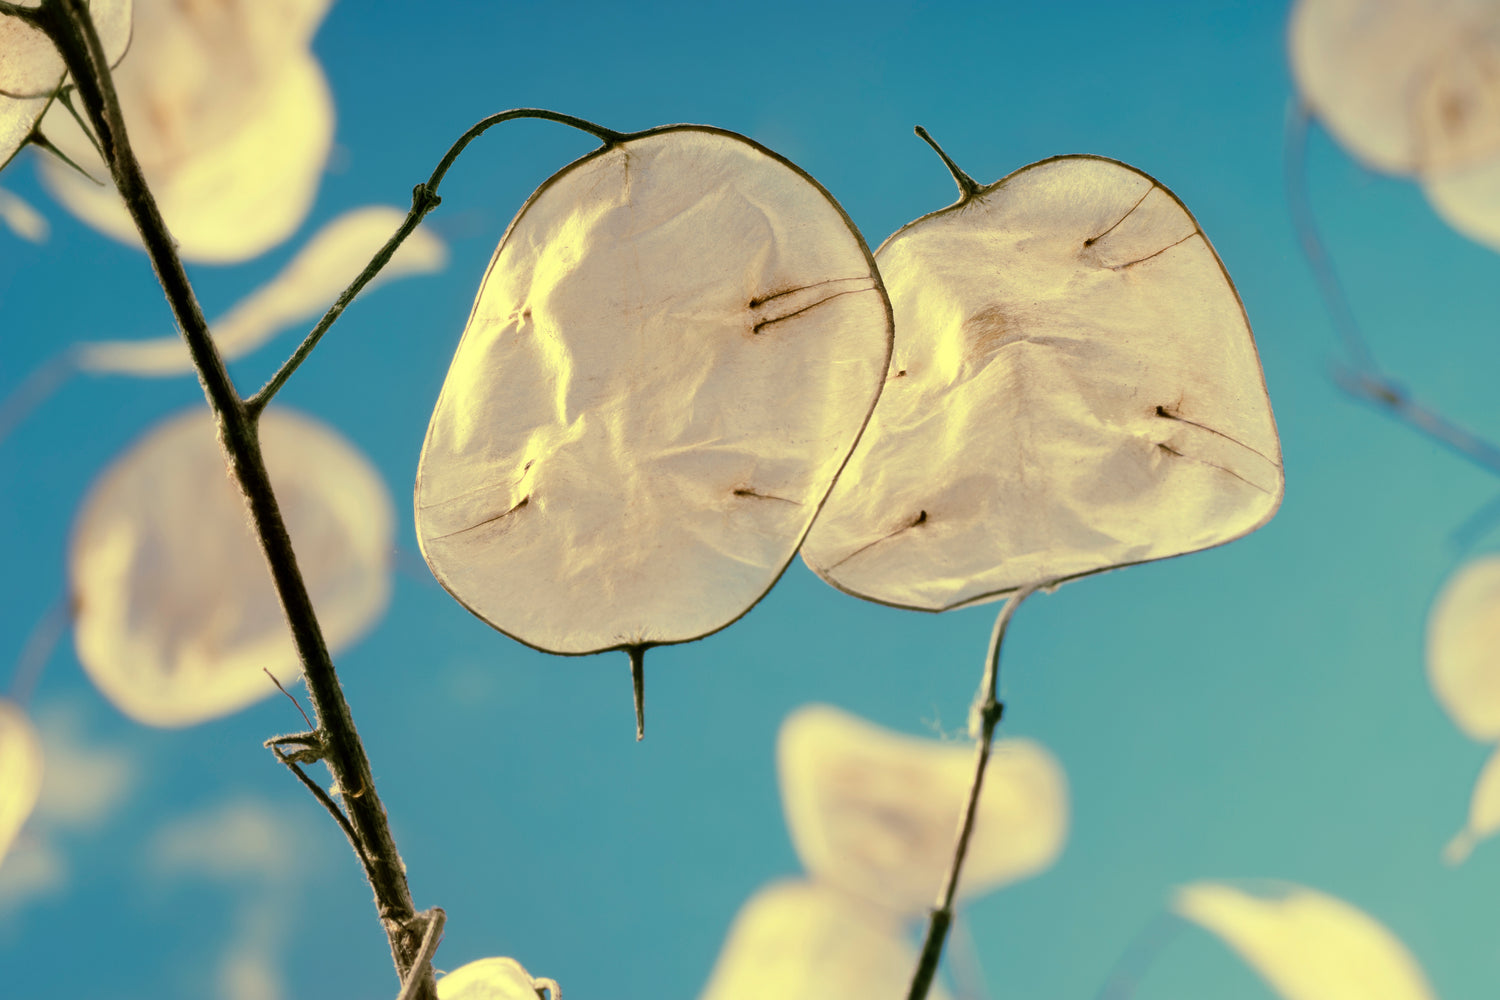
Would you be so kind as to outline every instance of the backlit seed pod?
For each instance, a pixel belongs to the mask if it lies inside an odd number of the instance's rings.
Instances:
[[[1178,890],[1172,905],[1175,912],[1220,937],[1285,1000],[1436,1000],[1423,971],[1404,945],[1387,929],[1351,904],[1304,887],[1288,886],[1274,898],[1262,898],[1223,884],[1199,881]]]
[[[50,40],[39,30],[12,16],[0,14],[0,168],[4,167],[26,142],[65,77],[61,57]],[[90,10],[105,53],[112,65],[118,63],[130,45],[132,20],[132,0],[91,0]],[[20,6],[36,8],[40,0],[19,0]]]
[[[1500,150],[1496,155],[1483,163],[1424,175],[1421,179],[1422,188],[1431,206],[1448,225],[1467,237],[1500,251]]]
[[[1393,173],[1424,173],[1468,166],[1500,156],[1500,5],[1490,0],[1299,0],[1292,13],[1289,34],[1290,61],[1303,101],[1352,155],[1373,168]]]
[[[43,773],[43,756],[40,738],[24,710],[14,702],[0,697],[0,864],[35,806],[40,795]]]
[[[559,991],[553,980],[533,978],[514,958],[494,957],[470,962],[437,979],[437,992],[440,1000],[539,1000],[541,989],[547,988],[552,1000],[559,1000]]]
[[[887,240],[875,254],[895,312],[896,345],[885,388],[867,430],[807,539],[803,557],[822,578],[850,594],[891,605],[933,611],[989,600],[1021,588],[1211,547],[1239,537],[1266,523],[1281,502],[1283,479],[1278,438],[1250,328],[1232,283],[1199,225],[1178,199],[1150,176],[1119,162],[1092,156],[1064,156],[1035,163],[985,188],[951,165],[963,193],[959,203],[910,223]]]
[[[1444,860],[1449,864],[1456,865],[1465,861],[1479,842],[1500,830],[1500,751],[1496,751],[1485,764],[1475,784],[1471,797],[1468,820],[1464,828],[1446,846],[1443,853]]]
[[[386,206],[371,206],[344,213],[315,234],[274,279],[241,301],[211,325],[214,341],[226,362],[247,355],[288,326],[322,314],[404,221],[407,212]],[[156,376],[193,372],[192,359],[180,335],[138,341],[105,341],[79,345],[74,352],[78,369],[88,372]],[[394,278],[440,270],[447,262],[447,246],[429,231],[420,227],[405,240],[376,278],[366,286],[366,292]]]
[[[1427,676],[1435,696],[1455,724],[1473,739],[1489,742],[1500,740],[1500,556],[1489,555],[1472,560],[1455,573],[1442,588],[1428,615],[1426,643]]]
[[[798,709],[783,724],[778,744],[778,766],[786,821],[794,846],[807,871],[821,881],[905,915],[921,915],[935,904],[952,859],[954,836],[974,773],[974,750],[971,744],[945,744],[890,732],[830,706],[814,705]],[[988,765],[959,888],[959,897],[972,897],[1047,869],[1060,854],[1068,831],[1068,798],[1065,774],[1055,758],[1039,744],[1023,739],[998,740]]]
[[[429,425],[415,488],[416,525],[422,551],[437,580],[477,616],[527,645],[568,655],[689,641],[724,627],[746,612],[782,574],[859,435],[880,388],[890,349],[889,307],[869,253],[854,226],[828,193],[795,166],[742,136],[708,127],[671,126],[613,139],[546,181],[515,218],[492,259]]]
[[[263,669],[285,682],[300,674],[300,664],[263,556],[249,526],[244,502],[227,473],[211,415],[196,409],[158,426],[106,471],[89,494],[74,525],[69,564],[76,618],[75,639],[79,660],[100,691],[124,713],[141,722],[161,726],[187,726],[233,712],[277,692]],[[379,474],[346,440],[310,418],[273,407],[260,420],[261,449],[328,645],[335,650],[361,637],[380,618],[389,598],[394,514]]]
[[[165,219],[185,259],[228,264],[254,257],[291,236],[309,212],[332,142],[334,115],[331,95],[319,63],[307,47],[329,0],[280,0],[272,2],[137,0],[132,55],[114,76],[132,144]],[[46,162],[42,178],[64,206],[101,232],[126,242],[137,242],[134,224],[113,187],[100,187],[61,163]],[[44,135],[76,162],[93,171],[102,171],[96,152],[65,110],[53,109],[43,122]]]
[[[916,962],[916,952],[908,942],[902,918],[819,883],[787,880],[765,887],[747,902],[736,917],[699,1000],[898,1000],[906,996]],[[928,994],[929,1000],[947,1000],[947,992],[935,983]]]

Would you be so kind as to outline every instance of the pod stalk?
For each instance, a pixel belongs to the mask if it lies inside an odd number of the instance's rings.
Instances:
[[[915,134],[924,141],[936,152],[950,172],[960,191],[960,203],[965,202],[976,196],[981,191],[981,186],[955,163],[930,134],[926,129],[919,125],[914,128]]]
[[[646,647],[641,644],[625,648],[629,657],[632,680],[637,742],[644,739],[644,655]]]

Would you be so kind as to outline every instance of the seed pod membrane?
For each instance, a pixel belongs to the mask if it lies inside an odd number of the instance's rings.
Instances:
[[[1459,728],[1474,739],[1487,742],[1500,740],[1500,556],[1491,555],[1471,560],[1449,579],[1433,604],[1427,623],[1426,654],[1428,680],[1438,701]]]
[[[1290,63],[1304,102],[1348,151],[1367,165],[1390,173],[1427,173],[1472,165],[1500,155],[1500,6],[1489,0],[1299,0],[1292,12],[1289,33]]]
[[[735,918],[700,1000],[898,1000],[906,996],[917,954],[907,941],[902,918],[817,882],[785,880],[763,888],[745,904]],[[928,993],[929,1000],[948,1000],[948,993],[935,983]]]
[[[925,913],[937,898],[952,859],[954,834],[974,775],[974,749],[970,744],[944,744],[889,732],[830,706],[812,705],[797,710],[784,722],[778,742],[778,761],[784,811],[791,838],[805,869],[818,880],[911,917]],[[959,888],[961,898],[975,896],[1047,869],[1060,853],[1068,831],[1067,777],[1048,750],[1029,740],[1007,739],[996,742],[980,796],[976,821]]]
[[[160,425],[106,471],[87,497],[74,526],[69,565],[76,615],[75,640],[80,661],[100,691],[126,715],[153,726],[185,726],[228,714],[276,692],[264,669],[286,682],[300,673],[300,663],[242,499],[227,473],[210,414],[196,409]],[[394,516],[380,476],[346,440],[312,419],[277,408],[265,411],[260,420],[261,449],[329,648],[344,647],[368,631],[387,606]]]
[[[1485,763],[1472,791],[1467,821],[1464,828],[1447,844],[1443,852],[1443,859],[1450,865],[1462,864],[1467,859],[1479,842],[1500,831],[1500,751],[1496,751]]]
[[[695,639],[733,622],[766,592],[790,560],[867,419],[890,353],[889,307],[867,248],[836,202],[801,170],[741,136],[701,126],[671,126],[632,136],[578,160],[542,185],[516,217],[491,262],[429,426],[414,493],[421,549],[438,581],[475,614],[523,643],[571,655]]]
[[[550,980],[536,980],[514,959],[503,957],[491,957],[470,962],[437,979],[437,993],[440,1000],[539,1000],[538,986],[551,985]],[[551,1000],[559,1000],[554,994]]]
[[[1250,329],[1238,296],[1206,237],[1181,202],[1154,179],[1117,161],[1085,155],[1043,160],[899,230],[875,254],[895,311],[896,347],[884,391],[866,432],[807,539],[803,557],[822,578],[857,597],[934,612],[994,598],[1016,589],[1215,546],[1256,529],[1273,515],[1284,490],[1279,443]]]
[[[1419,964],[1394,935],[1364,912],[1337,898],[1300,886],[1288,886],[1275,898],[1263,898],[1220,883],[1198,882],[1179,889],[1172,904],[1175,912],[1220,937],[1285,1000],[1436,1000]]]
[[[10,699],[0,698],[0,864],[37,802],[41,789],[43,774],[43,756],[40,738],[22,707]]]

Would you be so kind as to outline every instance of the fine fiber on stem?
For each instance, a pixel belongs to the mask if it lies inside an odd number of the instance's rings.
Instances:
[[[1010,621],[1022,601],[1036,590],[1036,586],[1028,586],[1018,590],[1009,597],[997,616],[991,634],[982,681],[971,710],[970,733],[977,740],[975,771],[957,833],[952,860],[936,906],[931,912],[929,922],[906,1000],[925,1000],[936,973],[948,931],[954,919],[953,904],[972,833],[994,735],[1003,714],[1003,706],[997,696],[1001,648]]]
[[[594,136],[607,145],[614,145],[624,140],[626,136],[577,117],[543,109],[523,108],[509,110],[486,117],[472,126],[454,142],[427,180],[413,188],[411,209],[397,230],[335,302],[289,357],[260,390],[246,401],[252,415],[258,415],[312,351],[349,304],[386,265],[399,247],[441,201],[438,188],[456,159],[473,140],[495,125],[518,119],[541,119],[568,125]]]
[[[100,42],[83,0],[44,0],[34,18],[57,46],[100,143],[113,180],[133,220],[187,345],[217,424],[231,473],[242,492],[297,648],[326,749],[325,759],[343,796],[350,824],[369,859],[369,876],[400,980],[405,981],[418,960],[421,928],[383,806],[376,793],[369,764],[346,703],[262,459],[255,420],[234,387],[217,350],[173,242],[126,134],[123,117]],[[420,972],[416,1000],[437,1000],[434,978],[429,970]]]

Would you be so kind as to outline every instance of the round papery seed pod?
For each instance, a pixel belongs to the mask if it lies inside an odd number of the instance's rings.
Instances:
[[[1292,12],[1289,29],[1289,60],[1302,100],[1350,154],[1375,169],[1397,174],[1428,173],[1475,165],[1500,157],[1500,5],[1491,0],[1299,0]]]
[[[542,184],[510,225],[487,271],[428,428],[415,487],[416,524],[422,551],[437,580],[475,615],[525,644],[555,653],[580,654],[688,641],[723,628],[745,613],[785,570],[867,420],[889,360],[890,307],[866,245],[833,197],[800,169],[743,136],[709,127],[678,125],[611,139]]]
[[[0,697],[0,864],[38,801],[43,777],[43,754],[40,738],[23,708],[14,701]]]
[[[1264,525],[1280,504],[1284,484],[1278,438],[1248,321],[1229,277],[1200,227],[1178,199],[1148,175],[1116,161],[1090,155],[1044,159],[984,188],[949,162],[963,194],[959,202],[899,229],[875,254],[895,312],[896,346],[884,391],[867,430],[803,546],[804,559],[825,580],[856,597],[933,612],[985,601],[1019,589],[1215,546]]]
[[[516,960],[506,957],[491,957],[470,962],[439,978],[436,983],[439,1000],[539,1000],[543,988],[548,990],[552,1000],[559,1000],[557,985],[552,980],[534,978]]]
[[[1455,724],[1470,737],[1487,742],[1500,740],[1500,556],[1490,555],[1474,559],[1462,567],[1446,582],[1429,612],[1426,639],[1426,664],[1429,683],[1436,698]]]
[[[186,726],[229,714],[277,692],[266,670],[285,683],[300,674],[300,663],[262,553],[250,527],[244,501],[228,475],[211,414],[195,409],[155,428],[103,474],[86,499],[74,525],[69,564],[78,657],[98,689],[127,716],[154,726]],[[383,481],[361,454],[328,426],[278,407],[262,414],[259,424],[262,452],[309,592],[330,649],[345,647],[368,631],[383,613],[389,598],[394,515]]]
[[[1283,1000],[1435,1000],[1435,995],[1422,969],[1401,941],[1371,916],[1344,901],[1303,886],[1282,884],[1270,895],[1253,894],[1220,882],[1196,882],[1178,889],[1171,905],[1174,912],[1220,938],[1266,981]]]

